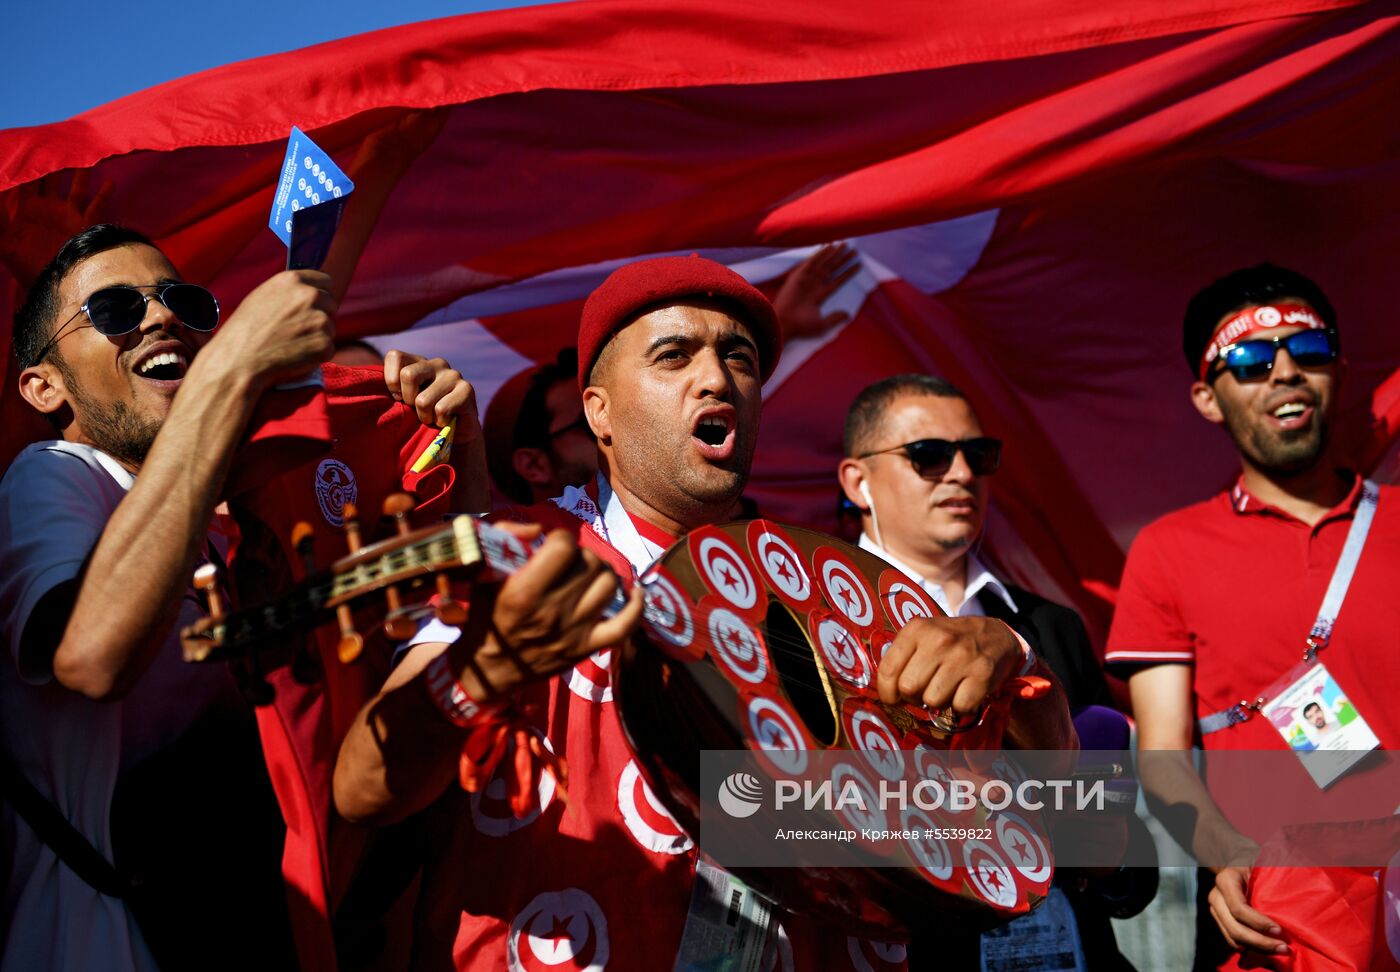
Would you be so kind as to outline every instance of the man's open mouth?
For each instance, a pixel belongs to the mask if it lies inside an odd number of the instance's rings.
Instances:
[[[698,418],[692,433],[702,455],[711,460],[725,460],[733,453],[736,419],[732,409],[706,411]]]
[[[1306,401],[1292,400],[1277,405],[1269,412],[1270,416],[1279,427],[1285,430],[1295,429],[1304,427],[1310,422],[1313,410],[1313,405]]]
[[[150,381],[162,383],[177,383],[185,377],[189,366],[189,353],[184,347],[167,345],[153,347],[137,361],[132,370],[137,376]]]

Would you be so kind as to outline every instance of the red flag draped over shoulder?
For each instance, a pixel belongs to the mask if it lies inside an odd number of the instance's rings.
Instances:
[[[1400,71],[1400,3],[1303,0],[1064,3],[1048,0],[850,3],[821,0],[659,2],[590,0],[414,24],[217,69],[151,89],[54,125],[0,132],[0,266],[0,320],[9,320],[21,283],[73,228],[97,220],[123,221],[151,233],[188,278],[211,285],[228,307],[282,264],[280,246],[265,226],[288,130],[296,123],[345,165],[414,109],[445,107],[444,127],[398,178],[361,259],[338,322],[343,336],[389,335],[406,349],[445,354],[477,384],[483,404],[506,377],[572,341],[579,302],[615,262],[649,253],[702,250],[770,288],[811,243],[851,237],[863,268],[832,300],[853,318],[831,334],[792,341],[767,389],[763,433],[750,491],[768,516],[820,526],[833,522],[843,411],[860,387],[895,370],[934,370],[966,387],[988,429],[1008,442],[985,552],[1025,584],[1072,601],[1102,632],[1128,541],[1145,521],[1227,484],[1236,462],[1228,441],[1199,421],[1186,401],[1190,372],[1180,353],[1180,317],[1189,294],[1226,271],[1268,259],[1317,277],[1338,307],[1348,369],[1343,433],[1357,462],[1394,478],[1393,430],[1400,427],[1400,328],[1394,327],[1390,262],[1400,249]],[[3,402],[2,462],[44,427],[16,398],[12,365]],[[373,171],[353,174],[362,200],[374,187]]]

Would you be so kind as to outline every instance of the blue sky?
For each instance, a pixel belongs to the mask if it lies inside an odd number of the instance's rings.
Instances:
[[[532,0],[344,0],[322,4],[264,0],[19,0],[5,9],[6,53],[0,60],[0,128],[42,124],[63,119],[152,85],[219,65],[390,26],[481,10],[528,5]]]

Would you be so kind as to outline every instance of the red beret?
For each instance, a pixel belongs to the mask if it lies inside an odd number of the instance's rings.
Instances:
[[[645,311],[692,298],[716,299],[734,305],[737,318],[747,325],[753,335],[759,353],[761,378],[766,381],[778,363],[782,344],[781,328],[769,299],[738,274],[720,263],[695,255],[658,257],[629,264],[614,271],[587,299],[582,310],[578,335],[579,390],[586,388],[590,372],[604,346],[615,332]]]
[[[516,502],[521,502],[513,462],[516,435],[521,409],[536,377],[546,366],[536,365],[519,372],[502,385],[491,398],[482,421],[482,426],[489,472],[498,488]],[[527,494],[523,501],[530,501]]]

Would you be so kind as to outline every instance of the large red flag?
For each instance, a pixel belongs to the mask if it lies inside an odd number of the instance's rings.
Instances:
[[[1400,363],[1400,331],[1390,327],[1386,255],[1395,251],[1397,5],[1314,1],[1064,4],[902,3],[875,8],[812,2],[666,4],[601,0],[461,17],[398,28],[210,71],[160,86],[54,125],[0,132],[0,248],[14,277],[43,260],[68,224],[116,218],[150,231],[189,277],[212,283],[228,305],[280,264],[277,241],[264,228],[286,131],[297,123],[348,164],[370,134],[391,128],[407,108],[451,106],[444,130],[398,182],[361,261],[339,325],[345,335],[374,335],[422,324],[421,342],[481,352],[455,361],[488,392],[513,368],[544,357],[571,338],[570,306],[598,276],[588,265],[653,252],[698,248],[739,261],[798,244],[859,235],[868,273],[856,322],[814,347],[772,387],[753,493],[771,515],[819,525],[831,522],[841,411],[859,386],[896,368],[936,369],[967,383],[987,422],[1011,445],[987,552],[1021,579],[1073,600],[1100,628],[1127,542],[1144,520],[1220,485],[1232,467],[1230,447],[1189,412],[1177,338],[1181,308],[1192,290],[1222,272],[1266,257],[1317,275],[1340,308],[1348,358],[1351,429],[1372,461],[1385,451],[1397,394],[1371,395]],[[44,429],[14,398],[11,376],[0,459]],[[105,193],[80,216],[63,202],[75,171]],[[558,314],[505,314],[562,304]]]
[[[407,349],[443,352],[489,395],[513,371],[571,342],[578,302],[615,262],[648,253],[702,249],[766,284],[797,262],[802,245],[854,237],[864,269],[834,299],[854,320],[824,337],[795,342],[767,389],[763,434],[750,491],[770,517],[823,526],[833,519],[842,414],[856,390],[893,370],[936,370],[966,387],[990,431],[1008,441],[985,552],[1021,582],[1073,601],[1101,633],[1128,541],[1143,522],[1225,484],[1236,462],[1228,441],[1193,415],[1178,334],[1188,295],[1221,273],[1268,258],[1317,277],[1338,307],[1347,359],[1345,444],[1358,463],[1394,471],[1389,446],[1400,418],[1400,328],[1394,327],[1390,264],[1400,247],[1400,117],[1400,5],[1392,0],[1180,0],[1068,4],[1045,0],[850,3],[822,0],[656,2],[589,0],[416,24],[218,69],[152,89],[57,124],[0,133],[0,320],[8,320],[21,284],[71,230],[94,220],[119,220],[150,232],[189,278],[212,285],[227,307],[283,263],[279,244],[264,227],[289,127],[299,125],[354,172],[361,200],[372,194],[396,128],[410,109],[446,107],[445,127],[398,179],[361,260],[338,323],[344,335],[387,335]],[[15,397],[13,366],[0,407],[0,462],[45,428]]]

